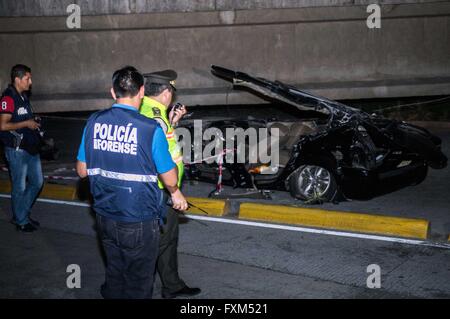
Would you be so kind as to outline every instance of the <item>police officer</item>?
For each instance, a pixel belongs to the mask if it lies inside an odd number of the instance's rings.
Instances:
[[[177,73],[171,69],[152,73],[144,74],[146,79],[145,90],[145,95],[141,107],[141,114],[156,120],[164,130],[172,160],[176,163],[178,170],[178,187],[181,187],[181,185],[184,169],[181,150],[177,143],[175,132],[173,127],[186,113],[186,109],[184,105],[180,105],[177,109],[172,108],[168,115],[168,109],[172,102],[175,89],[175,81],[177,77]],[[167,214],[165,222],[162,229],[157,265],[157,269],[161,279],[162,285],[162,298],[174,298],[180,296],[191,296],[199,294],[202,291],[198,288],[192,288],[186,285],[184,281],[179,277],[177,251],[179,231],[178,213],[173,209],[169,208]],[[163,190],[163,185],[159,181],[159,187]]]
[[[0,139],[3,143],[5,147],[5,155],[8,163],[12,185],[11,192],[12,208],[14,217],[13,221],[16,225],[18,230],[22,232],[33,232],[39,224],[38,221],[31,219],[30,214],[31,208],[43,184],[43,178],[39,153],[41,138],[39,131],[40,124],[36,122],[28,96],[32,83],[31,69],[27,66],[19,64],[13,67],[11,71],[11,83],[7,89],[3,92],[0,102]]]
[[[111,108],[93,114],[87,121],[77,159],[77,171],[81,178],[89,175],[90,189],[94,198],[93,208],[96,213],[97,223],[106,257],[106,271],[105,282],[101,288],[101,293],[104,298],[152,298],[154,274],[159,242],[159,223],[166,206],[162,192],[157,185],[158,177],[169,191],[175,209],[184,210],[188,208],[187,202],[177,186],[177,168],[171,159],[164,133],[156,122],[140,115],[138,111],[144,94],[144,78],[134,67],[125,67],[115,72],[112,79],[113,85],[111,93],[116,102]]]

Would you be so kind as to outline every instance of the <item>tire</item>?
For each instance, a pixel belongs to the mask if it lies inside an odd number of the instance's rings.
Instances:
[[[311,164],[301,166],[289,177],[289,188],[291,196],[304,201],[310,204],[320,204],[320,203],[333,201],[337,195],[338,189],[337,183],[332,171],[323,166]]]

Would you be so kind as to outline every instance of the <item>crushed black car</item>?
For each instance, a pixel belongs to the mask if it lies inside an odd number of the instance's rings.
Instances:
[[[426,178],[429,168],[441,169],[447,166],[447,157],[441,152],[441,139],[423,128],[400,121],[388,119],[321,97],[313,95],[278,81],[272,81],[212,65],[211,70],[213,75],[231,82],[236,89],[241,88],[265,99],[267,103],[253,106],[231,105],[220,107],[191,107],[192,115],[180,125],[194,132],[194,120],[202,120],[202,129],[217,128],[225,134],[226,128],[257,128],[278,128],[279,156],[278,163],[241,163],[223,161],[223,166],[220,170],[217,162],[211,163],[195,161],[193,157],[187,160],[186,171],[188,178],[202,181],[217,182],[219,171],[223,172],[220,180],[225,184],[243,188],[278,190],[287,190],[294,197],[310,203],[336,202],[350,198],[363,198],[367,199],[411,185],[419,184]],[[199,142],[203,149],[209,141],[194,139],[191,148],[196,147]],[[254,145],[246,141],[245,149],[249,154]]]

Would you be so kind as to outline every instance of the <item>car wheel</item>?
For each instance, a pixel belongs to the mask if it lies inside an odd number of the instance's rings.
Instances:
[[[312,204],[332,201],[337,194],[337,185],[336,180],[332,172],[328,169],[324,167],[316,165],[303,165],[297,169],[289,179],[289,189],[292,196]]]

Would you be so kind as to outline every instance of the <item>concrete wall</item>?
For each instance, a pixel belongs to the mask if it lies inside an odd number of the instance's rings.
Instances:
[[[242,103],[258,101],[245,93],[230,93],[230,84],[210,75],[209,66],[215,64],[296,85],[314,93],[333,98],[360,98],[450,94],[450,1],[382,1],[382,19],[382,29],[368,29],[366,25],[366,4],[373,1],[354,0],[290,1],[234,1],[230,0],[200,1],[59,1],[30,1],[15,0],[16,6],[9,6],[11,1],[0,1],[0,57],[0,87],[7,86],[9,69],[14,63],[24,63],[32,66],[34,85],[34,105],[37,112],[79,110],[88,110],[107,107],[110,103],[108,92],[112,72],[123,65],[131,64],[146,72],[168,68],[176,69],[180,75],[177,85],[180,100],[188,104]],[[79,3],[82,7],[81,30],[67,30],[65,9],[66,3]]]
[[[447,2],[444,0],[0,0],[0,16],[15,16],[19,17],[28,16],[65,16],[67,6],[71,4],[78,4],[81,8],[84,15],[101,15],[167,12],[189,12],[212,11],[243,10],[266,9],[275,9],[320,7],[366,5],[374,3],[383,4],[399,4],[432,3]]]

